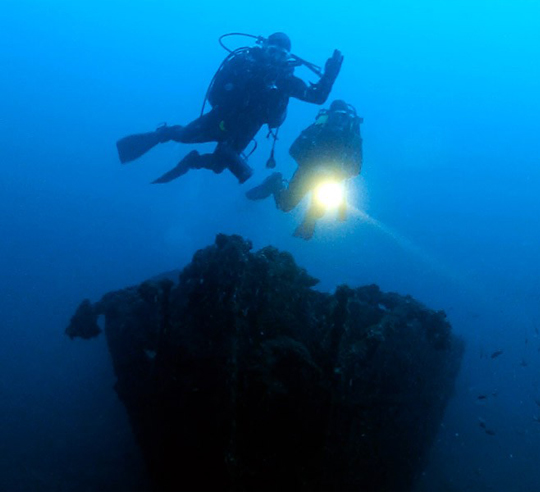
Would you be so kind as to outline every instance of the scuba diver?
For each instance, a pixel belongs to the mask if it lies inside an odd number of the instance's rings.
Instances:
[[[220,44],[230,52],[216,73],[209,86],[200,117],[186,125],[162,126],[153,132],[125,137],[116,143],[121,163],[132,161],[142,155],[157,144],[172,141],[187,143],[217,142],[214,153],[200,155],[196,150],[189,153],[172,169],[152,183],[167,183],[181,176],[191,169],[208,169],[220,174],[227,167],[241,184],[250,178],[253,172],[243,153],[263,125],[267,124],[275,142],[278,129],[285,119],[290,97],[316,104],[324,104],[340,71],[343,57],[337,49],[326,62],[324,73],[316,66],[292,54],[290,38],[285,34],[278,32],[266,38],[248,35],[256,39],[259,46],[245,47],[231,51],[221,43],[222,37],[239,33],[226,34],[220,38]],[[294,69],[303,64],[320,76],[318,83],[308,85],[294,74]],[[204,114],[206,100],[213,108]],[[274,146],[267,166],[272,167]]]
[[[346,180],[360,174],[362,163],[362,140],[360,132],[360,125],[363,120],[358,116],[354,107],[341,100],[334,100],[328,110],[323,109],[318,114],[314,123],[304,130],[291,146],[289,152],[299,166],[286,187],[281,173],[275,171],[259,185],[247,191],[246,196],[252,200],[261,200],[273,195],[277,208],[285,212],[291,211],[310,192],[314,195],[302,222],[294,232],[294,236],[308,240],[312,238],[317,220],[325,214],[329,205],[325,197],[335,201],[334,205],[338,206],[338,216],[341,221],[346,219],[346,203],[342,196],[327,197],[323,195],[338,188]]]

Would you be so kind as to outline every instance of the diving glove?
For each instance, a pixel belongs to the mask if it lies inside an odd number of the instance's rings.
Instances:
[[[340,51],[336,49],[333,53],[332,57],[331,57],[326,61],[324,75],[326,77],[333,82],[335,81],[340,71],[343,60],[343,56]]]

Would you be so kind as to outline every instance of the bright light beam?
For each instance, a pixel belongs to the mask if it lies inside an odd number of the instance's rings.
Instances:
[[[396,231],[377,220],[365,212],[349,204],[348,209],[350,213],[366,223],[373,226],[378,230],[390,238],[405,251],[417,257],[427,264],[431,269],[460,285],[468,284],[465,278],[454,270],[448,267],[411,241],[400,234]]]
[[[337,209],[343,202],[345,193],[343,184],[333,181],[325,181],[315,189],[315,199],[328,210]]]
[[[385,235],[393,240],[402,249],[425,263],[431,270],[447,279],[459,287],[462,293],[466,293],[469,298],[478,300],[491,308],[493,304],[493,293],[491,293],[491,289],[471,278],[467,274],[451,268],[425,250],[391,228],[371,216],[365,212],[348,203],[348,210],[351,215],[374,227]],[[506,313],[501,309],[498,314],[503,318],[508,320],[507,324],[510,325],[515,322],[514,316]]]

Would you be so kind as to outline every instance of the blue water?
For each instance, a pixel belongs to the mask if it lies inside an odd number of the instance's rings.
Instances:
[[[99,299],[103,293],[187,264],[195,250],[212,242],[217,232],[243,234],[259,248],[270,243],[290,251],[329,291],[342,282],[355,286],[376,282],[383,289],[413,295],[435,309],[445,309],[456,332],[466,338],[467,350],[455,393],[418,490],[529,491],[539,489],[540,412],[535,400],[540,397],[540,262],[540,194],[540,64],[540,7],[535,1],[318,1],[228,2],[3,0],[0,18],[0,232],[0,490],[123,490],[144,488],[147,482],[125,412],[113,391],[114,377],[104,337],[89,342],[69,341],[62,332],[81,298]],[[186,123],[197,117],[208,82],[226,53],[217,45],[218,36],[231,30],[266,35],[278,30],[289,33],[296,54],[322,66],[335,47],[342,50],[346,59],[331,96],[352,102],[364,118],[364,169],[355,183],[354,203],[361,213],[340,225],[330,220],[320,224],[313,240],[307,243],[291,236],[303,212],[279,213],[270,202],[247,202],[243,192],[269,174],[264,165],[271,145],[261,131],[258,150],[249,160],[256,171],[252,180],[240,187],[230,173],[193,172],[166,186],[148,185],[194,147],[170,143],[155,149],[134,163],[122,167],[116,154],[115,140],[127,134],[152,130],[161,123]],[[295,169],[286,151],[298,133],[312,121],[319,108],[292,100],[277,149],[278,169],[288,176]],[[496,435],[487,435],[478,423],[481,417]],[[305,80],[315,80],[310,72],[298,71]],[[494,360],[489,355],[500,348],[505,352]]]

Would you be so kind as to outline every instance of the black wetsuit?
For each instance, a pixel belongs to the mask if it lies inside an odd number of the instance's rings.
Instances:
[[[293,74],[294,67],[284,64],[280,66],[272,65],[265,57],[264,49],[257,47],[244,50],[230,59],[216,75],[216,83],[220,83],[215,95],[208,98],[213,109],[185,126],[177,126],[170,139],[181,143],[199,143],[215,141],[218,145],[213,153],[201,155],[191,163],[191,168],[206,168],[218,173],[228,167],[241,183],[251,176],[252,170],[241,155],[263,125],[267,124],[272,128],[278,127],[285,120],[288,103],[291,97],[315,104],[323,104],[327,99],[335,79],[324,74],[317,84],[308,85]]]
[[[361,119],[357,117],[352,118],[345,128],[332,124],[332,116],[325,112],[322,113],[314,124],[305,129],[290,147],[289,152],[298,164],[298,168],[291,179],[287,188],[283,188],[274,195],[278,208],[287,212],[295,208],[298,204],[308,193],[312,191],[323,175],[330,175],[340,181],[356,176],[360,173],[362,164],[362,140],[360,132],[360,125]],[[324,213],[324,209],[317,209],[314,201],[311,206],[310,213],[321,217]]]

